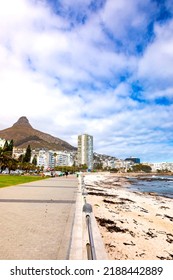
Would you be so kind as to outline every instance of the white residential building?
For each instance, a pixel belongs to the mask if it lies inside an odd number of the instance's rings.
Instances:
[[[105,159],[103,162],[103,168],[111,168],[111,169],[115,168],[115,161],[111,159],[111,160],[109,159]]]
[[[44,167],[46,170],[48,168],[47,155],[47,151],[43,149],[39,151],[37,157],[37,165],[40,167]]]
[[[54,168],[55,166],[55,152],[51,150],[49,150],[48,153],[48,168]]]
[[[71,153],[63,151],[56,151],[55,154],[56,155],[55,158],[55,165],[58,166],[72,166],[74,161],[73,159],[73,155],[72,157]]]
[[[86,164],[88,168],[88,169],[92,170],[93,168],[93,136],[91,136],[87,134],[83,134],[78,136],[78,165],[82,165]]]
[[[171,171],[173,171],[173,163],[161,162],[163,163],[145,163],[148,165],[152,168],[152,172],[157,172],[158,170],[162,171],[166,170]]]
[[[25,154],[26,152],[26,148],[21,148],[13,147],[13,155],[12,153],[13,158],[18,159],[20,156]]]
[[[58,166],[72,166],[74,161],[73,159],[73,155],[71,153],[63,151],[59,151],[47,150],[42,149],[37,152],[32,154],[32,159],[35,155],[37,158],[37,166],[44,167],[45,170],[50,168],[50,169],[55,167]]]
[[[134,165],[134,163],[130,161],[127,161],[119,159],[115,161],[115,168],[119,169],[123,168],[125,171],[131,168],[132,165]]]
[[[37,166],[44,167],[44,169],[46,169],[50,168],[50,169],[55,167],[55,155],[54,157],[55,152],[50,150],[48,151],[43,149],[39,151],[37,157]]]

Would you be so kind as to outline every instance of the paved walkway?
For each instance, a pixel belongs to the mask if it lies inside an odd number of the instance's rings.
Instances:
[[[11,187],[1,188],[0,191],[0,259],[3,260],[21,260],[30,259],[34,260],[45,259],[51,260],[62,259],[68,259],[69,253],[69,248],[74,217],[77,187],[78,181],[76,177],[71,175],[66,178],[64,177],[57,177]]]

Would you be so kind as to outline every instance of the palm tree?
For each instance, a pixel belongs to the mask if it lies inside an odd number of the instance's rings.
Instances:
[[[13,160],[11,156],[10,156],[8,151],[4,151],[1,147],[0,152],[0,167],[1,171],[5,170],[5,168],[10,167],[8,166],[9,162]],[[11,164],[10,165],[11,167]]]
[[[9,172],[9,174],[11,169],[16,169],[17,162],[18,161],[13,158],[12,157],[12,143],[13,143],[11,139],[10,143],[9,145],[7,141],[6,141],[3,148],[0,148],[0,168],[1,172],[7,168],[8,168]]]

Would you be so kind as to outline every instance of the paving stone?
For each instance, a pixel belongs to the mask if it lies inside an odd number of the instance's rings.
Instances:
[[[57,177],[16,186],[8,187],[0,189],[0,260],[15,260],[30,259],[34,260],[45,259],[67,259],[70,242],[75,209],[76,195],[78,181],[76,177],[71,175],[66,178],[64,177]]]

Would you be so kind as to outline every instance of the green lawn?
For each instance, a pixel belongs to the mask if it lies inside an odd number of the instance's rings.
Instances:
[[[42,180],[43,178],[40,176],[29,176],[7,175],[0,175],[0,188],[9,186],[21,184],[34,181]]]

